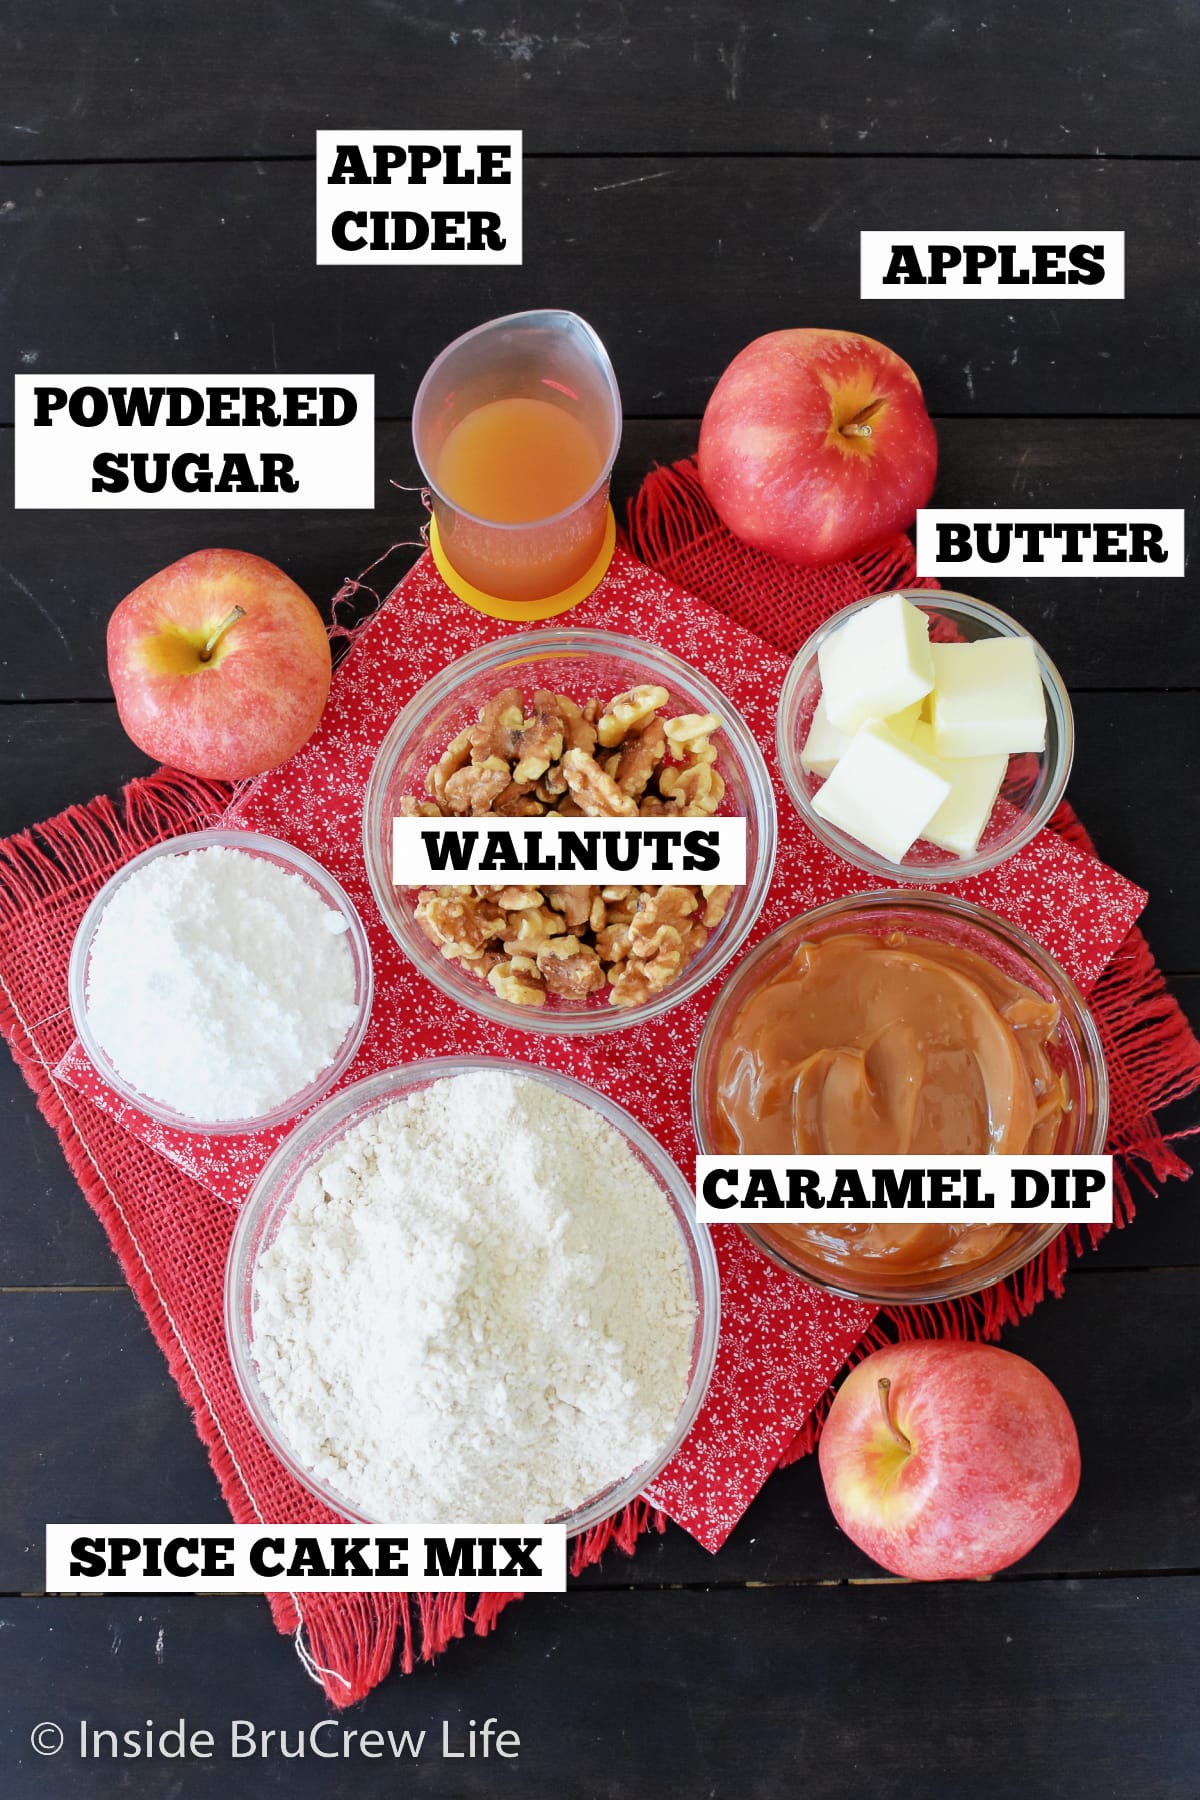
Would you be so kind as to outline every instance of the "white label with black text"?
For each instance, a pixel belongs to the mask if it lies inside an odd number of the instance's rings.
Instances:
[[[564,1592],[566,1588],[566,1533],[563,1524],[479,1524],[265,1525],[56,1523],[46,1525],[46,1589],[52,1593],[413,1592]]]
[[[928,1155],[879,1158],[829,1156],[743,1156],[699,1156],[696,1160],[696,1214],[701,1223],[727,1223],[760,1218],[765,1224],[846,1223],[887,1220],[896,1224],[921,1224],[932,1218],[971,1223],[1112,1223],[1113,1213],[1111,1155],[1041,1157]]]
[[[1125,232],[1048,229],[1017,231],[974,229],[941,231],[865,230],[860,233],[860,297],[866,301],[903,298],[966,299],[1116,299],[1124,298]]]
[[[522,131],[322,130],[316,133],[316,260],[318,264],[519,265],[522,261]]]
[[[467,820],[399,816],[393,820],[393,880],[397,886],[496,884],[518,877],[547,878],[559,886],[622,884],[744,884],[746,877],[746,820],[741,817],[701,818],[525,818],[486,816]]]
[[[917,569],[918,576],[1032,575],[1041,578],[1074,578],[1092,574],[1107,579],[1184,576],[1184,509],[1131,509],[1027,508],[1014,509],[928,508],[918,510],[916,525]]]
[[[370,375],[228,374],[19,375],[14,377],[15,459],[14,503],[17,509],[372,509],[374,505],[374,377]]]

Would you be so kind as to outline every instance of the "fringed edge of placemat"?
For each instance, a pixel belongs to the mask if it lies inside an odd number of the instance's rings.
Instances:
[[[116,858],[125,861],[166,837],[207,826],[225,809],[233,790],[226,784],[204,780],[172,769],[161,768],[126,785],[118,802],[107,795],[73,806],[49,820],[0,842],[0,921],[9,922],[31,905],[57,897],[74,886],[93,879]]]
[[[706,545],[719,545],[728,537],[701,482],[694,458],[688,457],[669,465],[654,465],[627,506],[624,540],[631,553],[687,591],[692,591],[676,560],[702,554]],[[898,534],[841,565],[825,565],[809,571],[826,579],[844,570],[844,586],[871,594],[902,586],[910,589],[937,588],[937,580],[916,576],[914,547],[907,534]],[[738,555],[766,589],[781,596],[798,571],[767,552],[739,543]],[[737,592],[723,592],[720,601],[701,595],[753,634],[763,638],[761,623],[749,616]]]

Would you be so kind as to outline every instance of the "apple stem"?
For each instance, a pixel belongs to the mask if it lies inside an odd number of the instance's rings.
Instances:
[[[885,403],[882,397],[871,402],[841,428],[842,435],[861,437],[869,437],[873,435],[872,428],[869,421]]]
[[[891,1381],[886,1377],[880,1377],[877,1384],[881,1414],[894,1440],[907,1451],[911,1453],[912,1449],[911,1441],[896,1423],[892,1415],[890,1401]]]
[[[209,637],[199,656],[199,660],[204,663],[209,662],[221,638],[230,627],[245,615],[245,609],[236,604]]]

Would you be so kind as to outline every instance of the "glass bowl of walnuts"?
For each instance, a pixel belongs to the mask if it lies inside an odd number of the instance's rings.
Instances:
[[[777,835],[774,799],[763,755],[741,716],[702,674],[664,649],[616,633],[567,628],[504,636],[451,664],[421,690],[399,714],[376,756],[364,804],[364,856],[372,891],[387,926],[413,963],[446,994],[489,1019],[525,1030],[588,1035],[634,1025],[690,997],[721,970],[743,944],[764,902],[773,867]],[[539,886],[531,875],[493,886],[396,887],[392,879],[392,821],[398,816],[463,818],[502,815],[617,818],[742,816],[746,821],[746,884],[739,886]]]

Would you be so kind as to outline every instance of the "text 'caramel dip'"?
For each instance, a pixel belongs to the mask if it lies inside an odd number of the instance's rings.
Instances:
[[[805,943],[740,1005],[717,1055],[712,1148],[716,1154],[880,1156],[929,1154],[1052,1155],[1071,1101],[1055,1061],[1060,1009],[974,952],[930,938],[848,932]],[[759,1234],[807,1261],[829,1264],[848,1279],[878,1271],[914,1274],[983,1261],[1024,1226],[937,1223],[903,1226],[867,1223],[772,1226]]]

